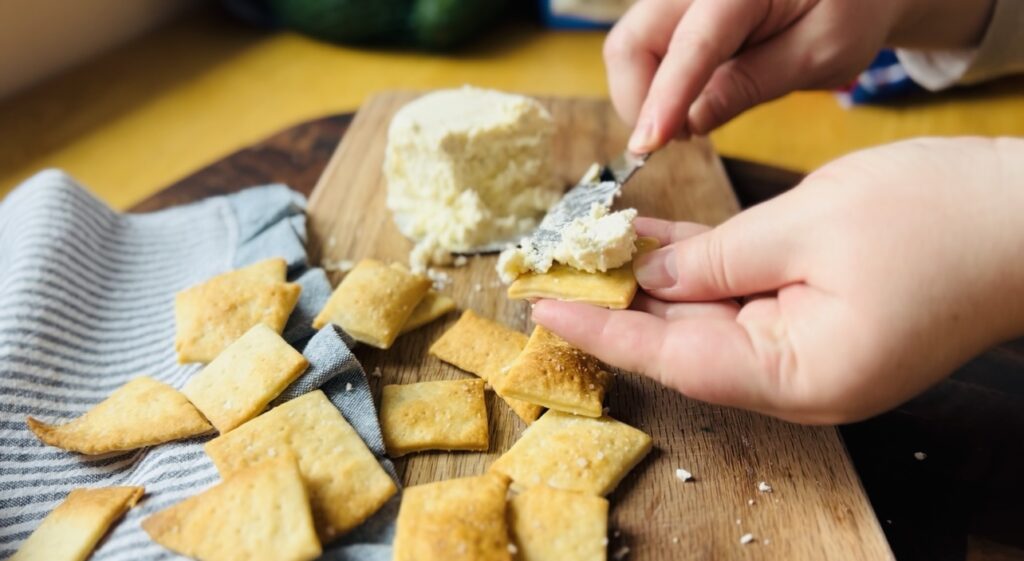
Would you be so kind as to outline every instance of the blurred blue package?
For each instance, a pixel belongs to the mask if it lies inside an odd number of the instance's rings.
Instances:
[[[610,27],[617,21],[636,0],[540,0],[540,11],[543,22],[547,27],[557,29],[601,29]]]
[[[914,93],[925,91],[908,74],[897,57],[894,51],[886,49],[879,53],[869,67],[865,70],[852,82],[837,92],[837,97],[841,105],[848,106],[882,103]]]

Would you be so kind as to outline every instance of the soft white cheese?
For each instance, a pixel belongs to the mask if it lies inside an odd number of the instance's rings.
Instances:
[[[401,232],[418,244],[410,257],[412,268],[422,270],[429,264],[451,263],[450,254],[495,242],[517,239],[534,229],[545,212],[559,199],[562,189],[554,171],[552,141],[555,129],[549,112],[535,100],[522,96],[469,87],[428,93],[400,109],[390,123],[384,166],[388,186],[387,203]]]
[[[604,206],[594,203],[589,215],[575,219],[564,227],[559,244],[548,251],[536,251],[530,239],[524,239],[519,247],[506,249],[499,257],[497,270],[503,282],[510,283],[523,273],[529,272],[546,273],[555,261],[586,272],[602,272],[619,267],[631,261],[634,253],[637,236],[632,223],[637,215],[636,209],[627,209],[611,213]]]

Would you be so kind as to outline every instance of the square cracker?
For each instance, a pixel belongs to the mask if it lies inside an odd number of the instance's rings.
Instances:
[[[455,310],[456,304],[453,299],[445,295],[439,293],[433,290],[429,290],[414,310],[402,328],[400,334],[404,334],[429,323]]]
[[[398,517],[393,561],[511,561],[506,518],[506,497],[509,479],[497,474],[489,474],[481,476],[453,479],[409,487],[405,490]]]
[[[605,272],[590,273],[556,262],[546,273],[526,273],[518,277],[507,289],[507,296],[511,299],[527,299],[542,298],[587,303],[611,309],[624,309],[629,307],[636,293],[638,287],[631,262]],[[652,238],[639,238],[636,243],[637,255],[658,248],[658,241]]]
[[[185,438],[209,432],[214,429],[185,396],[170,386],[142,375],[130,381],[80,417],[62,425],[48,425],[28,416],[27,425],[37,437],[46,444],[67,450],[87,454],[101,454],[117,451],[125,451]]]
[[[216,276],[203,283],[181,291],[175,297],[176,338],[175,345],[180,363],[211,361],[225,348],[255,325],[262,323],[278,333],[282,333],[288,318],[297,303],[301,290],[300,284],[285,283],[286,263],[284,259],[274,258]]]
[[[521,561],[604,561],[606,557],[608,502],[605,498],[577,492],[560,490],[541,485],[529,489],[513,498],[509,504],[509,517],[510,535],[517,548],[517,559]]]
[[[141,525],[155,542],[180,554],[205,561],[308,561],[320,556],[321,548],[314,530],[307,494],[293,456],[286,455],[234,474],[210,489],[146,518]]]
[[[82,488],[72,490],[63,502],[54,509],[31,534],[9,561],[84,561],[90,556],[96,545],[116,520],[135,505],[144,493],[143,487],[126,487]]]
[[[429,349],[429,353],[441,360],[476,375],[494,385],[496,379],[514,360],[527,344],[528,336],[498,323],[478,315],[473,310],[466,310],[455,324],[444,333]],[[529,424],[538,418],[542,410],[540,406],[507,397],[497,392],[523,421]]]
[[[390,347],[412,314],[414,310],[430,289],[431,281],[423,276],[414,274],[399,267],[390,266],[374,259],[363,259],[349,272],[331,295],[324,307],[314,320],[313,327],[319,329],[329,323],[337,324],[356,340],[384,350]]]
[[[542,326],[537,326],[524,349],[507,370],[492,382],[496,390],[503,395],[552,409],[592,417],[600,417],[602,413],[602,404],[606,390],[612,379],[611,374],[604,370],[597,359],[573,347],[567,342]]]
[[[258,415],[293,381],[308,367],[308,362],[304,356],[293,348],[278,334],[262,324],[257,324],[220,354],[217,358],[189,380],[183,389],[185,395],[221,433],[227,432]]]
[[[315,525],[322,542],[326,543],[359,525],[382,506],[397,490],[395,483],[379,464],[376,458],[356,432],[319,389],[282,404],[236,429],[207,443],[204,448],[223,477],[289,450],[296,455],[300,471],[308,488]]]
[[[381,429],[388,454],[393,457],[424,450],[469,450],[486,451],[488,447],[488,427],[486,406],[484,398],[484,380],[475,378],[450,381],[437,381],[398,385],[385,385],[382,390],[380,413]]]
[[[652,438],[643,432],[609,417],[590,418],[557,411],[549,411],[524,431],[522,437],[489,467],[490,471],[504,474],[511,478],[515,488],[526,488],[542,484],[555,488],[607,496],[632,468],[639,463],[652,447]]]

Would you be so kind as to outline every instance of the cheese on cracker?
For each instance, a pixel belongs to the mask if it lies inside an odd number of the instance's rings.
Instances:
[[[509,503],[509,521],[511,537],[516,546],[518,561],[602,561],[606,560],[607,538],[607,524],[609,505],[606,499],[589,494],[555,489],[540,484],[517,495]]]
[[[604,496],[611,492],[630,470],[639,463],[652,447],[651,437],[639,430],[609,417],[591,418],[558,411],[549,411],[527,428],[514,446],[491,465],[490,471],[504,474],[511,478],[516,488],[527,488],[540,485]]]
[[[147,518],[142,523],[142,527],[155,542],[177,553],[203,561],[309,561],[320,556],[321,548],[314,531],[307,493],[293,456],[286,455],[232,475],[216,486]]]
[[[382,433],[388,454],[394,457],[425,450],[469,450],[486,451],[488,447],[488,427],[486,406],[484,398],[484,380],[477,378],[451,381],[437,381],[398,385],[385,385],[382,390],[380,417]]]
[[[389,127],[384,166],[388,187],[387,204],[400,231],[417,243],[409,258],[414,270],[421,270],[432,264],[448,264],[452,253],[499,241],[515,240],[534,229],[543,215],[560,197],[562,188],[555,174],[552,144],[555,127],[549,112],[537,101],[523,96],[469,87],[432,92],[411,102],[396,113]]]
[[[83,561],[89,558],[96,545],[116,520],[135,505],[144,493],[143,487],[126,487],[82,488],[72,490],[63,502],[54,509],[31,534],[9,561]]]
[[[353,428],[319,389],[284,403],[230,432],[212,440],[205,445],[206,451],[222,476],[227,477],[233,473],[290,451],[296,455],[301,474],[308,488],[316,528],[322,542],[326,543],[356,527],[378,510],[397,491],[397,487]]]
[[[481,316],[470,310],[466,310],[456,323],[443,334],[430,348],[430,354],[461,369],[474,374],[494,385],[496,379],[513,361],[525,347],[529,338],[524,334]],[[540,406],[504,396],[499,390],[498,393],[521,419],[528,424],[537,419],[542,411]]]
[[[638,289],[631,262],[619,267],[604,271],[588,272],[555,262],[545,273],[526,272],[514,279],[507,290],[507,296],[511,299],[550,299],[586,303],[611,309],[624,309],[629,307]],[[637,255],[659,247],[657,241],[652,238],[640,238],[636,241]]]
[[[506,516],[506,497],[509,479],[497,474],[454,479],[408,487],[404,492],[397,522],[393,561],[511,561]]]
[[[175,346],[180,362],[210,362],[224,349],[258,323],[265,325],[277,333],[282,333],[287,321],[299,298],[302,286],[286,282],[286,263],[284,259],[274,258],[214,277],[204,283],[179,292],[175,298],[175,317],[177,326]]]
[[[130,381],[80,417],[62,425],[50,425],[28,416],[27,423],[32,432],[44,443],[66,450],[93,455],[119,451],[125,451],[190,437],[212,431],[213,428],[185,396],[167,384],[142,376]]]
[[[597,359],[577,349],[544,327],[537,326],[524,349],[506,371],[498,376],[492,383],[500,394],[552,409],[592,417],[601,417],[605,392],[612,380],[611,374],[603,369]]]
[[[364,259],[343,279],[314,320],[313,327],[319,329],[329,323],[337,324],[356,340],[384,350],[390,347],[430,289],[431,281],[426,277],[371,259]]]
[[[222,434],[227,432],[260,414],[272,400],[276,397],[308,367],[308,361],[275,332],[262,324],[258,324],[222,352],[217,358],[189,380],[182,391]]]

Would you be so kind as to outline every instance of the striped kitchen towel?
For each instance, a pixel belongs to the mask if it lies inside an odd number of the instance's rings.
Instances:
[[[175,555],[150,541],[138,524],[143,518],[212,486],[220,478],[201,448],[207,436],[99,458],[85,456],[42,445],[26,428],[27,414],[48,422],[63,422],[79,416],[129,380],[145,373],[179,389],[201,366],[177,364],[173,343],[175,330],[173,303],[175,293],[209,277],[268,257],[281,256],[289,262],[289,278],[303,285],[303,291],[284,336],[306,355],[312,367],[286,391],[285,399],[322,387],[394,477],[394,467],[384,457],[383,440],[364,371],[350,351],[347,336],[332,326],[314,334],[308,322],[331,293],[324,271],[308,266],[305,250],[305,198],[282,185],[270,185],[159,212],[133,215],[115,213],[60,171],[46,170],[29,179],[0,202],[0,353],[0,559],[10,557],[50,511],[75,487],[142,485],[147,490],[143,501],[115,526],[93,555],[95,561],[178,559]],[[327,559],[389,559],[397,498],[323,556]]]

